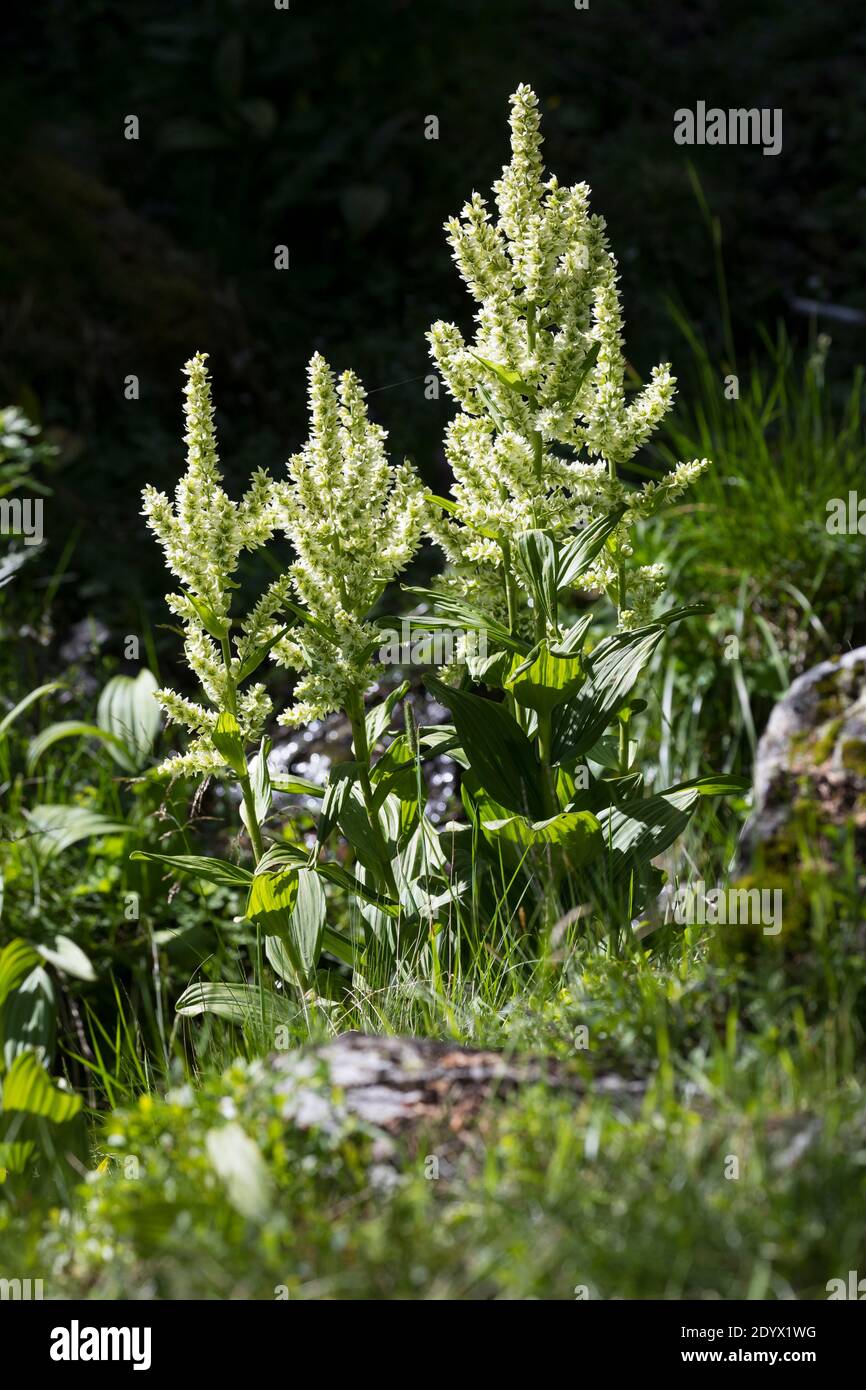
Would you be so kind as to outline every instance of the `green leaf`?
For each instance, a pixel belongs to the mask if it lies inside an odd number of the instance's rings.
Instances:
[[[317,783],[305,778],[294,775],[282,777],[271,775],[271,782],[272,790],[284,794],[308,794],[322,799],[325,794],[325,788]]]
[[[536,394],[535,390],[524,381],[518,372],[500,365],[471,351],[472,356],[493,376],[505,387],[516,394],[535,400]]]
[[[322,949],[344,964],[354,969],[357,965],[360,952],[359,947],[353,943],[351,939],[326,926],[323,931],[322,942]]]
[[[388,915],[395,916],[399,913],[399,905],[333,861],[320,861],[316,867],[316,871],[322,878],[348,891],[360,899],[371,904]],[[327,939],[328,933],[327,927],[325,933]]]
[[[499,538],[498,534],[488,528],[476,526],[464,520],[461,513],[461,507],[452,499],[431,493],[429,500],[451,515],[458,517],[468,528],[488,539],[498,542]]]
[[[48,683],[36,687],[25,696],[6,714],[0,723],[0,737],[6,734],[11,725],[33,704],[47,695],[61,688],[60,683]]]
[[[56,1028],[57,1000],[51,978],[42,966],[36,966],[6,1000],[0,1018],[0,1037],[2,1037],[4,1069],[10,1069],[16,1056],[24,1052],[33,1052],[45,1066],[53,1060]]]
[[[163,864],[181,874],[191,876],[200,880],[228,887],[248,886],[254,877],[250,870],[219,859],[188,855],[163,855],[140,850],[132,852],[130,859]]]
[[[239,776],[244,776],[247,772],[244,744],[237,719],[233,714],[225,711],[219,714],[215,728],[211,736],[213,744],[228,766]]]
[[[593,622],[595,616],[592,609],[577,620],[561,637],[556,648],[552,649],[554,654],[560,656],[577,654],[581,652],[585,641],[586,635]]]
[[[43,959],[65,974],[84,981],[93,981],[96,977],[92,964],[81,948],[69,938],[63,935],[57,935],[44,942],[35,943],[35,949]]]
[[[101,727],[80,721],[61,721],[48,726],[33,738],[29,743],[27,756],[28,770],[33,771],[41,758],[48,749],[63,739],[74,737],[90,737],[98,739],[108,746],[114,758],[129,770],[127,751],[121,740]]]
[[[666,790],[662,795],[668,795],[673,792],[693,790],[701,796],[720,796],[733,795],[748,791],[752,785],[750,779],[733,774],[719,773],[714,773],[702,776],[677,785]]]
[[[617,633],[603,640],[585,660],[589,670],[589,678],[578,692],[561,710],[554,736],[553,754],[555,762],[567,762],[590,749],[598,740],[617,713],[627,702],[637,678],[664,636],[664,628],[658,624],[631,632]]]
[[[195,982],[182,993],[176,1004],[176,1013],[184,1017],[193,1017],[208,1013],[238,1024],[260,1024],[263,1010],[266,1025],[291,1022],[296,1016],[297,1010],[285,995],[248,985],[223,982]]]
[[[271,748],[271,741],[267,738],[262,738],[259,751],[249,762],[249,778],[254,804],[254,813],[257,825],[262,826],[270,810],[272,795],[272,787],[268,765],[268,758]],[[240,814],[247,831],[251,833],[246,803],[243,799],[240,805]]]
[[[528,653],[531,644],[511,635],[507,629],[497,621],[457,596],[434,590],[411,586],[404,586],[404,592],[415,596],[435,605],[436,613],[420,616],[409,616],[406,620],[412,629],[431,630],[454,626],[470,631],[484,632],[489,640],[516,652]]]
[[[697,603],[673,608],[662,613],[653,619],[653,625],[661,624],[666,627],[675,622],[695,616],[704,616],[711,615],[714,611],[711,605],[704,603]]]
[[[299,869],[291,868],[274,873],[266,871],[255,873],[251,884],[244,915],[260,927],[264,935],[274,935],[286,939],[290,938],[292,910],[298,897],[299,885]]]
[[[237,681],[239,685],[255,672],[276,644],[292,630],[290,626],[285,626],[265,643],[259,645],[249,651],[244,657],[238,670]]]
[[[563,546],[559,555],[557,581],[559,590],[571,587],[591,564],[601,550],[608,538],[620,523],[626,509],[620,506],[610,513],[601,517],[583,529],[572,539]]]
[[[337,825],[362,864],[375,871],[384,866],[381,842],[370,819],[361,788],[359,763],[348,761],[333,765],[331,769],[317,829],[318,842],[322,845]]]
[[[17,988],[35,966],[39,965],[39,956],[33,947],[21,938],[16,938],[7,944],[0,952],[0,1010],[11,992]]]
[[[566,409],[571,405],[575,409],[578,396],[589,374],[593,369],[597,361],[601,345],[600,342],[594,342],[585,356],[580,368],[573,388],[570,392],[569,398],[561,402]]]
[[[46,803],[24,811],[36,849],[40,855],[46,859],[62,852],[83,839],[130,833],[131,826],[82,806]]]
[[[374,788],[374,802],[377,807],[381,806],[387,796],[394,795],[401,801],[416,804],[418,794],[416,762],[406,735],[402,734],[396,736],[370,770],[371,782]]]
[[[404,681],[386,696],[384,700],[370,710],[365,717],[366,732],[369,751],[373,750],[388,728],[396,705],[406,694],[409,689],[409,681]]]
[[[580,656],[557,656],[550,651],[547,642],[543,640],[532,655],[518,664],[515,658],[511,671],[505,682],[505,687],[520,705],[542,715],[550,713],[555,707],[571,697],[585,680]]]
[[[107,748],[114,760],[127,771],[134,773],[140,771],[146,764],[153,751],[154,744],[161,726],[160,708],[154,696],[159,684],[150,670],[142,668],[134,679],[124,675],[116,676],[107,683],[100,696],[97,711],[97,723],[107,736]]]
[[[82,1104],[80,1097],[57,1088],[35,1054],[31,1052],[24,1052],[16,1057],[4,1080],[2,1093],[4,1115],[18,1112],[43,1118],[54,1124],[65,1123],[80,1111]]]
[[[695,788],[684,787],[647,798],[641,798],[602,810],[598,814],[605,846],[615,876],[621,877],[632,871],[637,871],[676,841],[686,828],[701,795]]]
[[[429,676],[425,683],[435,698],[451,710],[458,737],[473,771],[489,794],[506,809],[538,819],[543,816],[544,809],[540,785],[540,767],[529,739],[503,705],[447,686]]]
[[[491,820],[481,819],[482,828],[494,836],[501,833],[523,847],[530,845],[546,844],[562,846],[566,850],[572,868],[578,867],[594,857],[602,848],[601,825],[595,815],[588,811],[565,811],[545,820],[531,821],[519,816]]]
[[[273,967],[285,979],[293,981],[299,977],[305,989],[314,972],[321,952],[326,913],[326,898],[319,876],[315,870],[305,868],[298,871],[297,897],[290,913],[287,935],[267,933],[265,945],[266,953]]]
[[[535,608],[543,617],[546,628],[556,630],[558,623],[558,566],[556,546],[551,536],[539,529],[520,533],[517,544],[518,556]]]
[[[641,868],[680,838],[702,796],[723,796],[732,795],[749,787],[748,779],[725,773],[713,773],[649,796],[598,812],[606,847],[612,856],[614,873],[618,876]]]
[[[194,609],[207,632],[217,641],[222,642],[228,637],[231,629],[231,618],[220,618],[204,600],[188,592],[186,596]]]
[[[293,602],[283,599],[282,606],[307,626],[316,631],[330,643],[338,648],[340,644],[339,635],[334,628],[314,617],[306,610]]]

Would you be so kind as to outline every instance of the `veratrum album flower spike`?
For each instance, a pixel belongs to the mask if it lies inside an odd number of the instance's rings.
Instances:
[[[273,648],[275,661],[301,673],[293,705],[280,716],[280,722],[295,725],[349,706],[363,694],[380,669],[372,657],[379,643],[378,631],[366,618],[388,583],[405,567],[417,548],[425,520],[427,494],[410,466],[390,464],[385,449],[386,431],[368,419],[364,388],[355,374],[347,370],[337,379],[323,357],[315,353],[308,367],[310,438],[288,464],[289,480],[274,487],[279,525],[293,544],[296,556],[288,575],[293,595],[308,616]]]
[[[441,378],[462,409],[446,435],[446,454],[453,472],[457,514],[436,516],[429,529],[453,566],[454,582],[467,594],[503,597],[509,560],[520,531],[539,528],[563,539],[578,525],[621,504],[628,508],[601,561],[581,582],[615,589],[632,521],[682,487],[705,466],[705,461],[681,464],[672,483],[664,481],[646,496],[623,485],[616,473],[643,446],[671,407],[676,386],[668,363],[656,367],[647,386],[627,400],[623,326],[616,260],[610,251],[603,218],[590,213],[588,185],[561,188],[555,177],[544,178],[538,99],[529,86],[521,85],[511,98],[511,159],[493,188],[498,219],[493,222],[486,200],[475,191],[459,216],[445,223],[456,266],[478,305],[475,340],[469,344],[454,324],[436,322],[427,337]],[[658,577],[655,572],[641,581],[640,594],[647,595]]]
[[[245,657],[260,642],[263,628],[270,627],[282,593],[265,594],[244,624],[233,655],[230,644],[232,595],[237,586],[233,579],[242,552],[256,550],[272,537],[274,526],[273,482],[264,471],[256,472],[246,495],[237,505],[225,493],[220,472],[206,354],[198,353],[186,365],[185,403],[187,467],[176,488],[174,502],[150,485],[143,490],[143,513],[164,550],[168,568],[182,584],[182,591],[167,595],[167,604],[183,621],[185,658],[211,708],[188,701],[171,690],[157,691],[157,697],[169,720],[182,724],[194,734],[186,754],[167,758],[160,770],[169,775],[218,772],[225,767],[225,760],[211,740],[220,713],[228,712],[237,719],[242,740],[257,742],[272,706],[262,686],[255,686],[238,695],[237,689]]]

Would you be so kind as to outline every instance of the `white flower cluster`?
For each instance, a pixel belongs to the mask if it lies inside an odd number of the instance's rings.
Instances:
[[[163,548],[169,570],[182,582],[182,592],[168,595],[167,604],[183,621],[185,659],[199,681],[210,707],[192,702],[165,688],[156,695],[168,718],[189,728],[195,734],[186,754],[168,758],[160,770],[171,775],[217,771],[225,765],[210,738],[220,711],[228,708],[227,677],[237,678],[245,655],[260,641],[274,609],[258,621],[254,609],[227,667],[218,633],[225,632],[227,649],[234,575],[241,552],[256,550],[272,537],[275,521],[272,480],[262,471],[256,473],[244,498],[236,505],[224,492],[219,465],[206,354],[199,353],[186,364],[185,402],[187,469],[177,486],[174,502],[150,485],[143,491],[143,513]],[[238,695],[237,716],[243,737],[256,741],[272,708],[263,686],[255,685]]]
[[[364,389],[356,375],[347,370],[337,380],[323,357],[316,353],[309,364],[310,435],[305,445],[288,463],[289,481],[274,485],[278,524],[291,541],[297,554],[286,579],[309,618],[276,644],[272,653],[279,664],[304,673],[295,690],[295,703],[280,716],[280,723],[297,725],[341,708],[370,685],[379,668],[373,658],[382,641],[381,633],[365,619],[389,582],[405,567],[417,548],[426,518],[427,494],[409,464],[391,465],[385,450],[386,431],[368,420]]]
[[[628,402],[624,386],[623,324],[616,261],[609,249],[603,218],[590,214],[587,184],[562,189],[554,176],[544,180],[537,96],[523,84],[511,98],[511,161],[494,187],[498,220],[493,222],[485,199],[475,192],[460,216],[445,223],[455,262],[478,305],[475,341],[468,345],[456,325],[437,322],[428,335],[437,369],[462,410],[447,431],[446,451],[455,479],[452,491],[458,515],[437,518],[430,530],[444,550],[466,593],[485,587],[503,564],[503,550],[523,529],[540,528],[561,535],[620,500],[630,509],[610,546],[616,556],[634,518],[686,485],[702,465],[681,465],[673,479],[657,484],[653,499],[624,487],[616,478],[617,465],[626,464],[651,435],[671,405],[676,385],[667,363],[654,368],[649,384]],[[582,460],[562,457],[561,446],[585,456]]]

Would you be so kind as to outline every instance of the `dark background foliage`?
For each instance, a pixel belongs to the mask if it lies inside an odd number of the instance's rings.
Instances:
[[[3,176],[0,186],[0,399],[17,402],[48,428],[61,449],[48,511],[49,559],[76,537],[59,599],[69,622],[91,611],[119,631],[162,620],[160,559],[137,511],[145,480],[170,489],[181,469],[180,367],[198,347],[212,354],[224,466],[235,487],[258,462],[278,471],[305,433],[304,367],[314,348],[360,372],[397,455],[408,453],[432,482],[445,483],[440,442],[450,403],[425,400],[426,328],[435,317],[468,320],[469,302],[451,264],[441,225],[475,187],[486,193],[507,157],[507,96],[521,80],[534,84],[542,102],[548,164],[563,182],[588,181],[621,263],[630,357],[641,374],[659,359],[685,356],[665,303],[672,296],[714,342],[722,338],[713,244],[689,175],[689,159],[723,231],[725,270],[738,351],[752,347],[756,323],[783,315],[805,337],[809,323],[791,310],[796,296],[863,310],[866,305],[866,264],[862,233],[866,197],[866,38],[860,5],[704,0],[674,4],[597,0],[581,11],[569,0],[379,0],[366,4],[292,0],[288,12],[265,0],[118,5],[111,0],[49,0],[8,15],[7,70],[0,101]],[[718,107],[782,107],[784,144],[775,158],[753,147],[680,148],[673,142],[673,112],[700,99]],[[833,321],[834,352],[856,358],[863,328]],[[141,400],[124,400],[124,377],[139,376]],[[274,269],[276,244],[289,246],[290,270]],[[126,116],[139,117],[140,139],[124,139]],[[439,140],[424,139],[428,114],[439,119]]]

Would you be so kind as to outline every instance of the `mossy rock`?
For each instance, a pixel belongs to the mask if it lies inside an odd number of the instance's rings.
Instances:
[[[781,889],[784,895],[784,930],[775,941],[780,947],[800,949],[811,928],[810,902],[823,885],[841,877],[843,863],[850,877],[851,865],[860,887],[866,882],[866,648],[860,648],[821,664],[797,679],[774,709],[757,750],[754,783],[754,810],[741,839],[736,868],[736,883],[741,886]]]

